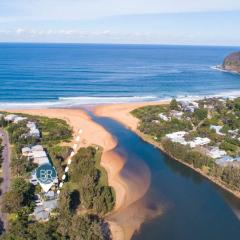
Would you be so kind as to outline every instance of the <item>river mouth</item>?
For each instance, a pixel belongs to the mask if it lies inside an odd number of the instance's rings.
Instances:
[[[237,239],[240,234],[240,223],[239,218],[240,200],[215,185],[191,169],[176,161],[168,157],[159,150],[142,140],[135,134],[130,131],[120,124],[111,119],[92,115],[93,119],[118,139],[118,144],[114,151],[122,155],[126,158],[126,162],[121,172],[121,176],[127,181],[129,185],[133,184],[131,189],[141,189],[136,199],[131,202],[127,207],[109,216],[109,220],[117,222],[124,229],[126,239],[142,240],[149,239],[183,240],[190,239],[200,240],[205,239]]]

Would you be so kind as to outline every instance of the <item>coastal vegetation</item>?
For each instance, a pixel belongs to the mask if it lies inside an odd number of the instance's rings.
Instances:
[[[169,155],[174,158],[181,161],[195,169],[199,170],[201,173],[230,190],[238,194],[240,191],[240,142],[240,98],[230,99],[210,98],[197,101],[180,101],[172,100],[170,104],[162,106],[157,105],[153,106],[146,106],[133,110],[132,114],[140,120],[138,130],[163,150]]]
[[[1,124],[8,131],[12,152],[11,166],[12,178],[10,190],[3,196],[2,205],[2,211],[9,214],[9,229],[0,238],[6,240],[19,239],[55,240],[70,239],[70,240],[81,239],[92,240],[111,239],[111,234],[108,226],[103,217],[113,209],[115,202],[115,197],[113,189],[108,186],[107,175],[104,169],[100,166],[100,162],[102,151],[98,146],[91,146],[87,148],[80,148],[76,155],[72,158],[72,164],[58,199],[58,206],[51,214],[48,221],[36,221],[32,215],[33,211],[36,206],[35,197],[41,191],[38,185],[34,185],[29,181],[29,177],[37,165],[30,161],[28,157],[22,155],[22,147],[30,146],[41,144],[47,152],[52,163],[57,170],[58,176],[62,176],[67,165],[66,160],[69,156],[72,150],[67,143],[71,141],[72,137],[72,130],[64,120],[56,119],[21,114],[21,117],[27,117],[27,119],[36,123],[41,132],[41,136],[37,138],[28,135],[29,129],[26,127],[27,121],[23,120],[17,123],[1,120]]]

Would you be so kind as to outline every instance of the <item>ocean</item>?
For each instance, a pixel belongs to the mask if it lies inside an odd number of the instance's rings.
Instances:
[[[212,96],[240,96],[240,75],[222,72],[213,68],[222,63],[225,56],[240,48],[230,47],[190,46],[137,45],[61,44],[30,44],[0,43],[0,108],[23,107],[41,107],[62,106],[69,107],[84,104],[92,104],[118,102],[155,101],[161,99]]]

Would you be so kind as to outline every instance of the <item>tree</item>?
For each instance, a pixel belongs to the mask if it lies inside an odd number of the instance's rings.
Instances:
[[[21,209],[23,200],[23,195],[20,193],[12,191],[10,191],[4,194],[2,201],[2,211],[6,213],[15,213],[19,211]]]
[[[172,99],[170,103],[170,109],[173,110],[179,110],[179,107],[177,102],[176,99]]]
[[[195,109],[194,113],[194,117],[201,121],[202,119],[203,121],[206,117],[207,119],[208,113],[207,109],[201,108],[197,108],[199,109]]]

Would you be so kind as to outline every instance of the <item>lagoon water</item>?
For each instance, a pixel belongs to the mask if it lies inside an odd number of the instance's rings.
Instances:
[[[225,56],[239,48],[227,47],[180,46],[140,45],[108,45],[86,44],[14,44],[0,43],[0,103],[0,107],[10,107],[4,103],[33,102],[37,105],[50,105],[73,106],[86,103],[117,102],[152,100],[174,97],[217,95],[240,95],[240,76],[212,69],[216,65],[221,64]]]
[[[103,126],[118,139],[118,145],[115,150],[126,158],[126,164],[121,174],[126,177],[132,175],[141,174],[141,165],[150,172],[150,184],[148,190],[144,196],[138,201],[132,204],[127,211],[131,212],[135,208],[139,211],[145,211],[149,213],[139,231],[134,234],[133,240],[194,240],[234,240],[239,239],[240,233],[240,200],[218,187],[191,169],[168,157],[159,150],[142,140],[137,136],[121,125],[112,120],[105,118],[94,117],[94,120]],[[130,214],[126,221],[129,225],[133,218],[138,218],[139,214],[133,216]],[[160,206],[162,207],[162,213],[158,216],[154,215]],[[143,202],[140,209],[139,201]]]

